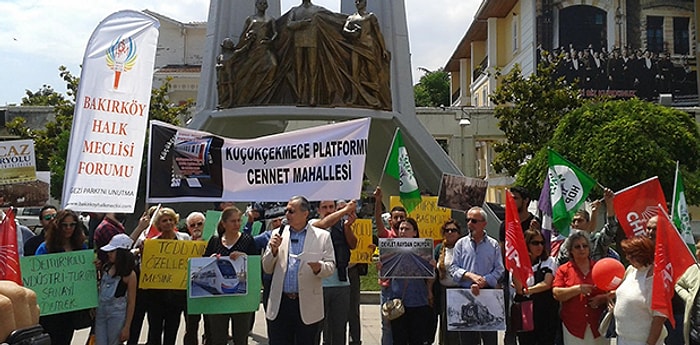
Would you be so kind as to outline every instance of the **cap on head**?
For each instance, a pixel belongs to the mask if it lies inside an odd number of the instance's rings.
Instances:
[[[130,250],[133,243],[133,240],[129,236],[125,234],[118,234],[112,237],[108,244],[100,248],[102,251],[109,252],[120,248],[123,249]]]

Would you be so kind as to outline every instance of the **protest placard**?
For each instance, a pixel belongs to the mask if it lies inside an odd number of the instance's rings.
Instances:
[[[447,289],[446,299],[447,303],[447,329],[450,331],[501,331],[506,329],[503,289],[481,289],[478,296],[475,296],[470,289]]]
[[[249,312],[255,311],[259,308],[261,297],[260,292],[262,287],[261,276],[261,256],[247,256],[248,267],[247,276],[247,288],[249,293],[242,295],[233,295],[215,296],[195,298],[188,298],[187,303],[187,312],[190,314],[225,314]]]
[[[459,211],[466,212],[472,207],[477,206],[481,207],[484,202],[488,186],[488,182],[484,179],[474,178],[464,176],[447,174],[443,173],[439,193],[437,205],[443,207]]]
[[[189,260],[188,283],[188,297],[193,298],[238,295],[244,295],[248,293],[247,275],[248,269],[247,261],[247,256],[243,255],[234,260],[227,256],[192,258]]]
[[[401,238],[385,239],[379,239],[379,248],[381,267],[379,274],[379,278],[424,278],[429,279],[434,277],[434,268],[430,261],[433,259],[433,243],[432,239],[426,238]]]
[[[408,213],[408,217],[414,218],[418,224],[420,237],[423,238],[442,239],[441,228],[445,221],[451,218],[452,211],[450,209],[437,206],[437,197],[431,196],[422,196],[422,201],[415,209]],[[390,209],[396,206],[401,206],[400,200],[399,196],[390,196]]]
[[[98,303],[97,292],[96,269],[94,263],[95,254],[91,249],[61,253],[22,257],[20,261],[23,285],[36,293],[41,316],[96,307]]]
[[[372,235],[373,231],[372,224],[372,220],[368,219],[356,219],[352,226],[352,230],[358,240],[356,248],[351,250],[351,254],[350,263],[371,263],[374,250]]]
[[[34,181],[37,179],[36,174],[36,169],[34,145],[33,140],[16,140],[0,142],[0,185]]]
[[[205,241],[207,241],[216,233],[216,229],[221,216],[221,211],[208,210],[205,215],[205,221],[202,236]]]
[[[144,242],[144,246],[142,258],[141,271],[139,287],[145,289],[164,289],[187,290],[188,259],[195,257],[202,257],[206,247],[206,241],[181,241],[171,240],[149,239]]]

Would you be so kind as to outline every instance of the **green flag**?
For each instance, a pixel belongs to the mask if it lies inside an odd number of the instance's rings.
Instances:
[[[554,151],[550,149],[548,152],[548,175],[550,186],[553,224],[560,233],[568,236],[569,226],[572,218],[575,213],[580,207],[593,187],[597,182],[583,171]]]
[[[689,216],[684,190],[684,185],[678,162],[677,162],[674,186],[673,201],[671,213],[672,213],[672,220],[684,241],[690,249],[692,254],[696,253],[696,249]]]
[[[411,212],[421,201],[421,197],[407,151],[404,145],[401,134],[398,128],[397,128],[385,166],[385,172],[390,176],[398,180],[399,182],[400,199],[407,212]]]

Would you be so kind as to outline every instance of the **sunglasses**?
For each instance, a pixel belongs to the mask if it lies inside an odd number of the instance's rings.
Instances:
[[[589,247],[589,245],[585,244],[579,244],[572,247],[575,249],[588,249]]]
[[[61,226],[65,228],[72,228],[76,227],[77,223],[78,222],[72,222],[68,223],[65,222],[61,223]]]
[[[291,214],[293,214],[296,212],[292,209],[287,209],[286,208],[285,213]]]
[[[445,233],[458,233],[459,231],[459,229],[455,228],[446,228],[442,231]]]
[[[474,224],[479,222],[483,222],[484,220],[477,219],[473,218],[467,218],[467,222],[470,223]]]
[[[196,222],[198,223],[193,223],[188,226],[192,227],[198,227],[203,226],[204,223],[202,222]]]
[[[42,216],[42,219],[46,221],[49,221],[55,219],[56,215],[57,214],[49,214]]]
[[[536,246],[543,245],[546,243],[543,241],[530,241],[529,243],[532,245]]]

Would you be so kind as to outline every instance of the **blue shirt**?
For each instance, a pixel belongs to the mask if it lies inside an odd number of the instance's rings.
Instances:
[[[472,239],[471,234],[458,240],[454,247],[453,256],[453,260],[449,268],[449,273],[455,282],[459,283],[461,287],[469,288],[474,283],[469,279],[462,280],[465,273],[471,272],[484,277],[487,283],[489,288],[496,288],[498,282],[504,274],[503,260],[500,247],[497,241],[487,235],[478,243]]]
[[[302,253],[307,232],[306,226],[302,231],[298,232],[291,229],[285,230],[290,232],[289,245],[289,249],[288,253],[289,255],[287,262],[287,271],[284,279],[283,292],[286,293],[298,293],[298,275],[300,264],[300,260],[296,257]]]
[[[40,246],[37,249],[35,253],[35,255],[40,255],[49,254],[46,244],[46,242],[42,242]],[[83,243],[82,248],[83,249],[87,249],[87,245]],[[66,251],[62,249],[59,251],[55,253],[64,252]]]

